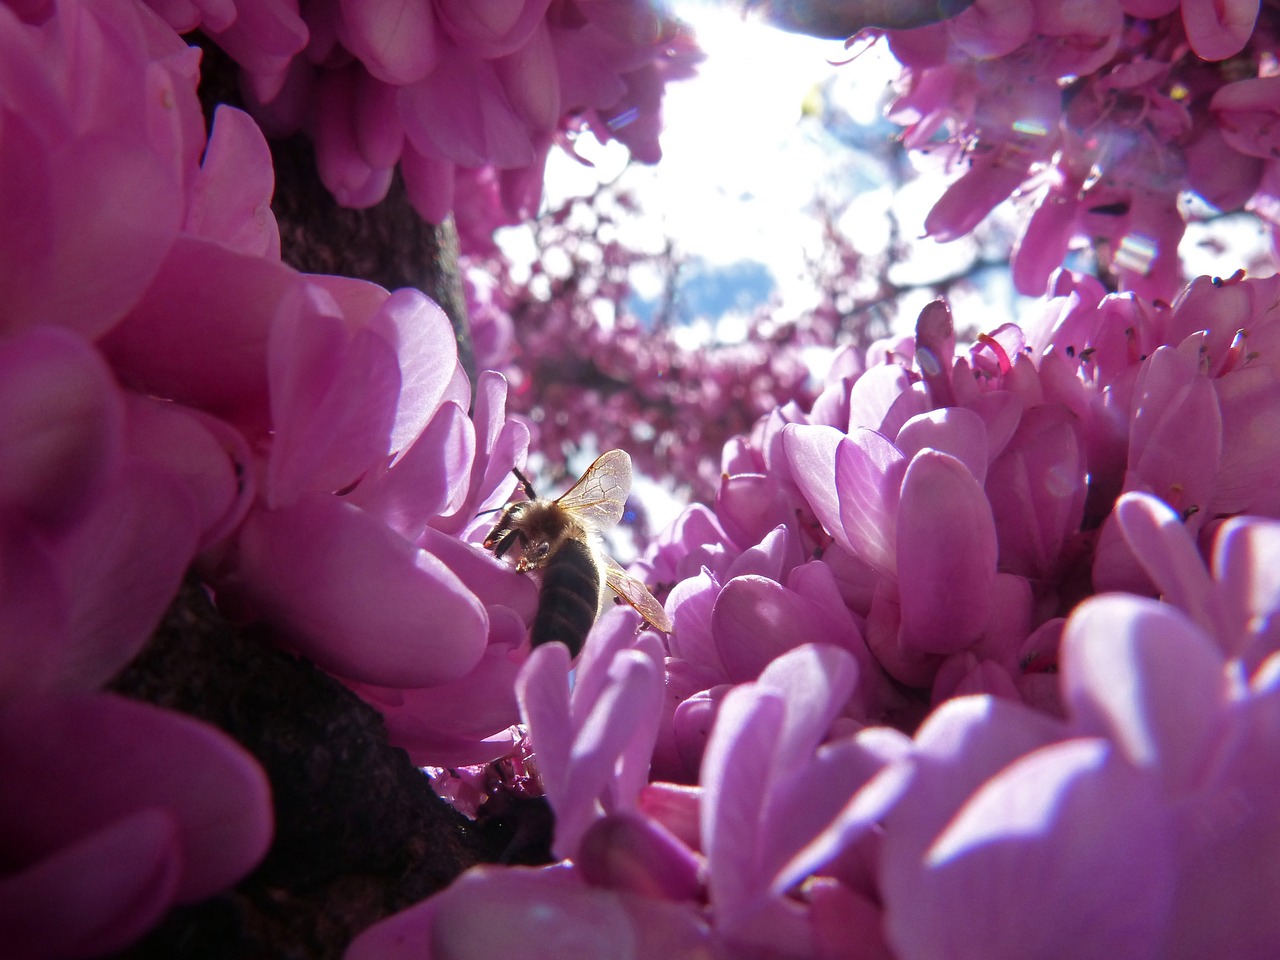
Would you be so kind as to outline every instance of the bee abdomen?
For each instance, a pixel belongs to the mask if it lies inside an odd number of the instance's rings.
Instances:
[[[531,632],[532,646],[554,641],[564,642],[573,657],[579,652],[597,616],[601,590],[601,580],[599,570],[588,546],[580,541],[571,538],[563,543],[543,570],[538,606]]]

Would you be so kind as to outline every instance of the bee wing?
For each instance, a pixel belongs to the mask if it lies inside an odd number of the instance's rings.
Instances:
[[[652,595],[642,582],[625,571],[615,561],[604,556],[606,583],[620,598],[631,606],[655,629],[668,634],[672,631],[672,623],[661,604]]]
[[[556,500],[559,505],[584,521],[595,530],[602,530],[614,526],[622,517],[632,481],[632,470],[630,456],[624,450],[614,449],[599,456],[569,491]]]

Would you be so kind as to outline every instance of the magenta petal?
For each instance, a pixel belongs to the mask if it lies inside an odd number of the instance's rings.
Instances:
[[[1214,486],[1210,512],[1214,515],[1227,515],[1245,512],[1271,513],[1259,504],[1274,488],[1273,480],[1280,472],[1280,432],[1270,428],[1280,410],[1280,377],[1275,369],[1265,364],[1236,370],[1213,381],[1222,415],[1222,455]]]
[[[1259,0],[1181,0],[1182,16],[1188,40],[1196,54],[1205,60],[1214,61],[1224,60],[1240,52],[1252,35],[1259,11]]]
[[[668,638],[668,645],[674,657],[710,667],[722,673],[723,669],[714,642],[712,628],[712,612],[720,587],[705,569],[696,576],[681,580],[670,592],[667,606],[675,626],[673,634]]]
[[[199,529],[192,495],[185,485],[155,465],[138,460],[129,463],[114,484],[102,492],[93,512],[57,543],[55,551],[68,599],[70,642],[62,668],[62,682],[73,688],[90,689],[106,683],[146,643],[175,594],[195,551]]]
[[[1216,393],[1208,378],[1197,372],[1192,362],[1170,347],[1161,347],[1146,361],[1136,382],[1129,450],[1131,469],[1159,496],[1187,518],[1195,517],[1194,526],[1198,527],[1209,504],[1222,447],[1222,421]]]
[[[989,501],[966,467],[952,456],[927,450],[916,455],[905,472],[897,515],[897,563],[900,586],[903,641],[923,652],[943,654],[957,652],[979,637],[989,622],[997,552],[996,532]]]
[[[1013,283],[1018,292],[1026,296],[1043,296],[1054,272],[1062,263],[1074,234],[1080,202],[1075,184],[1068,178],[1065,184],[1048,188],[1024,225],[1011,259]]]
[[[355,135],[360,154],[371,167],[378,170],[388,170],[394,167],[401,155],[404,144],[404,133],[397,106],[397,87],[377,80],[365,72],[357,76],[353,94],[355,99],[354,108]]]
[[[771,662],[787,651],[813,641],[835,643],[832,624],[818,605],[772,580],[757,576],[740,576],[726,584],[715,599],[711,622],[715,646],[730,680],[740,682],[755,680]]]
[[[1008,198],[1027,177],[1030,165],[1035,158],[1028,152],[1020,153],[1008,150],[993,150],[979,155],[963,175],[949,187],[931,209],[925,220],[925,233],[939,242],[952,241],[969,233],[1002,201]]]
[[[790,519],[776,479],[761,473],[746,473],[722,477],[716,496],[715,505],[716,514],[725,530],[735,543],[744,546],[759,543],[769,531]]]
[[[653,898],[677,901],[696,899],[700,894],[701,886],[699,862],[689,850],[656,821],[629,814],[613,814],[596,821],[584,836],[576,861],[585,881],[592,885]]]
[[[436,26],[430,3],[424,0],[376,0],[367,3],[363,0],[340,0],[341,18],[339,32],[343,44],[357,57],[372,76],[386,83],[400,86],[418,81],[433,69],[436,59]]]
[[[422,153],[407,144],[400,158],[400,170],[405,182],[407,195],[413,207],[423,219],[432,224],[442,224],[453,210],[455,192],[456,166],[453,161],[437,156],[433,149]]]
[[[423,687],[455,679],[473,669],[483,654],[488,630],[487,613],[478,600],[438,558],[421,551],[354,506],[327,495],[306,495],[291,507],[275,511],[252,510],[240,531],[240,566],[234,586],[286,634],[293,645],[324,668],[353,680],[384,686]]]
[[[286,504],[303,490],[334,492],[349,486],[386,457],[401,381],[394,348],[382,336],[367,328],[350,335],[330,298],[317,290],[308,290],[297,310],[286,309],[277,319],[271,335],[269,350],[272,419],[275,432],[268,467],[266,494],[271,506]]]
[[[225,30],[211,31],[209,35],[248,73],[259,97],[265,101],[272,99],[279,89],[290,60],[306,46],[308,38],[307,25],[299,14],[296,0],[257,0],[257,2],[236,4],[237,17]]]
[[[1036,25],[1034,4],[1021,0],[1011,2],[991,3],[976,3],[947,23],[950,39],[957,49],[975,60],[989,60],[1007,56],[1027,41]]]
[[[995,514],[1001,570],[1038,579],[1056,577],[1065,541],[1080,529],[1087,490],[1087,462],[1077,431],[1077,420],[1068,410],[1057,405],[1043,404],[1027,410],[1004,452],[992,464],[985,491],[991,503],[999,506]]]
[[[233,251],[213,241],[180,236],[141,303],[100,344],[121,379],[142,392],[197,405],[234,421],[239,417],[255,426],[265,426],[267,405],[267,335],[282,299],[303,282],[297,272],[277,261]]]
[[[838,447],[836,462],[836,484],[839,498],[841,523],[853,552],[876,569],[883,576],[895,576],[897,563],[895,537],[901,485],[908,461],[895,446],[878,433],[865,429],[857,429]]]
[[[525,44],[537,27],[543,23],[550,0],[498,0],[478,5],[467,0],[435,0],[443,24],[459,46],[487,59],[503,56]]]
[[[909,379],[905,370],[896,364],[889,363],[873,366],[854,381],[849,397],[850,411],[848,430],[851,436],[858,428],[882,430],[886,419],[900,397],[911,389]],[[897,432],[896,426],[892,431],[884,431],[891,435]]]
[[[441,48],[440,64],[434,72],[419,82],[400,88],[400,111],[408,140],[421,153],[439,157],[467,167],[491,165],[502,168],[527,166],[535,160],[535,154],[528,129],[512,110],[492,65],[452,46]]]
[[[794,649],[773,661],[761,673],[756,685],[759,689],[777,694],[787,705],[787,712],[775,746],[775,754],[779,760],[778,771],[783,774],[789,769],[803,764],[826,735],[833,721],[848,700],[858,679],[858,666],[849,654],[835,647],[813,642]]]
[[[556,55],[545,21],[539,23],[527,42],[510,54],[495,61],[497,74],[515,110],[533,131],[548,133],[554,131],[563,112]]]
[[[456,511],[466,494],[475,447],[474,430],[464,410],[452,401],[441,406],[426,428],[386,474],[358,485],[350,498],[368,512],[383,519],[389,527],[411,541],[415,541],[424,533],[431,518]]]
[[[262,132],[247,113],[221,104],[216,110],[203,162],[188,193],[188,205],[183,229],[188,233],[220,242],[237,251],[270,259],[279,259],[280,245],[278,225],[270,206],[274,185],[274,174],[270,152]]]
[[[121,697],[97,694],[72,698],[26,700],[0,710],[0,764],[12,789],[0,791],[0,822],[5,823],[7,857],[21,861],[43,856],[135,812],[160,806],[177,822],[182,850],[177,900],[192,902],[224,889],[253,867],[265,852],[272,832],[271,800],[266,777],[250,755],[220,731],[188,717]]]
[[[142,296],[173,242],[182,206],[176,179],[144,142],[125,142],[123,134],[83,137],[51,155],[21,114],[5,112],[5,149],[0,151],[0,219],[11,226],[0,237],[0,297],[6,305],[0,328],[10,332],[34,324],[59,323],[94,339],[110,329]]]
[[[4,933],[5,950],[16,957],[51,957],[96,956],[124,949],[158,921],[172,903],[182,872],[182,851],[177,825],[166,810],[146,807],[68,845],[23,870],[12,872],[0,879],[0,930]]]
[[[988,461],[988,439],[984,421],[978,414],[965,408],[953,407],[930,411],[910,418],[898,433],[894,444],[908,460],[920,450],[927,448],[949,454],[965,464],[979,484],[985,483]]]
[[[371,164],[358,141],[357,126],[359,66],[353,65],[342,71],[323,71],[316,81],[316,98],[325,104],[324,110],[319,112],[310,128],[316,151],[317,170],[323,183],[342,206],[360,209],[374,205],[385,197],[392,180],[393,172],[390,167],[378,168]]]
[[[233,530],[251,504],[256,487],[253,481],[251,455],[246,440],[228,424],[188,407],[130,394],[128,413],[129,442],[132,453],[159,465],[174,478],[181,481],[194,501],[201,549],[205,549]]]
[[[74,648],[67,626],[70,608],[55,557],[42,536],[37,536],[25,523],[0,520],[0,704],[24,692],[41,691],[63,683],[62,666],[71,659]]]
[[[1245,636],[1247,630],[1255,629],[1265,633],[1274,630],[1275,612],[1280,609],[1280,522],[1238,517],[1227,522],[1220,531],[1214,546],[1213,565],[1224,613],[1225,626],[1233,637]]]
[[[383,713],[391,742],[405,749],[416,764],[452,767],[490,762],[511,751],[511,737],[502,735],[520,719],[515,693],[515,679],[528,653],[526,622],[506,607],[487,607],[491,632],[482,659],[472,671],[455,681],[426,688],[410,690],[357,687],[357,692]]]
[[[803,881],[804,877],[793,872],[788,879],[777,877],[783,868],[827,828],[858,789],[880,769],[882,764],[852,737],[809,750],[809,760],[792,775],[777,780],[767,808],[767,827],[762,832],[761,868],[776,893],[782,893],[794,883]]]
[[[1013,763],[976,792],[924,852],[922,861],[902,862],[892,847],[886,847],[883,889],[887,938],[898,954],[910,957],[948,956],[963,960],[1019,960],[1065,956],[1087,960],[1111,960],[1116,957],[1154,960],[1171,903],[1174,874],[1170,825],[1154,783],[1116,757],[1103,740],[1080,740],[1052,746]]]
[[[38,523],[56,525],[70,521],[90,507],[91,499],[121,461],[123,406],[121,394],[100,355],[80,337],[57,328],[40,328],[0,342],[0,451],[0,502],[7,510],[16,510]]]

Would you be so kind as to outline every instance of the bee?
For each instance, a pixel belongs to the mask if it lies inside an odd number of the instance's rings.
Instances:
[[[576,657],[601,609],[604,584],[631,606],[653,627],[668,634],[673,627],[663,608],[640,581],[630,575],[603,553],[597,543],[597,534],[620,521],[632,481],[631,459],[625,451],[614,449],[599,456],[567,492],[555,500],[537,498],[532,485],[517,468],[513,470],[527,499],[510,503],[482,544],[500,558],[518,546],[517,572],[541,571],[540,597],[531,632],[532,646],[554,641],[563,642]]]

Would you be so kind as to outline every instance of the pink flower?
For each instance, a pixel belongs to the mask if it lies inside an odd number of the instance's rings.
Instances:
[[[938,149],[937,134],[945,128],[947,157],[964,168],[927,216],[927,232],[945,241],[970,233],[1001,200],[1021,190],[1036,192],[1035,210],[1023,228],[1014,257],[1014,279],[1021,293],[1040,295],[1074,240],[1088,240],[1100,273],[1115,286],[1169,301],[1183,281],[1176,252],[1185,228],[1176,204],[1181,190],[1196,189],[1210,202],[1228,210],[1248,203],[1265,210],[1271,187],[1263,176],[1271,113],[1268,75],[1232,79],[1205,63],[1241,56],[1253,62],[1268,62],[1273,32],[1268,22],[1256,29],[1260,8],[1256,0],[1222,3],[1188,0],[1181,3],[1104,0],[1070,5],[1023,1],[974,4],[953,19],[921,30],[889,32],[891,46],[905,65],[901,94],[891,108],[891,117],[908,126],[904,140],[914,150]],[[1178,54],[1189,42],[1193,56]]]
[[[273,830],[269,787],[254,759],[225,735],[192,719],[147,705],[104,694],[25,697],[0,703],[0,765],[5,771],[5,789],[0,794],[0,843],[6,867],[0,873],[0,930],[10,951],[23,956],[95,956],[124,949],[155,923],[172,904],[196,902],[224,889],[253,867],[265,852]]]

